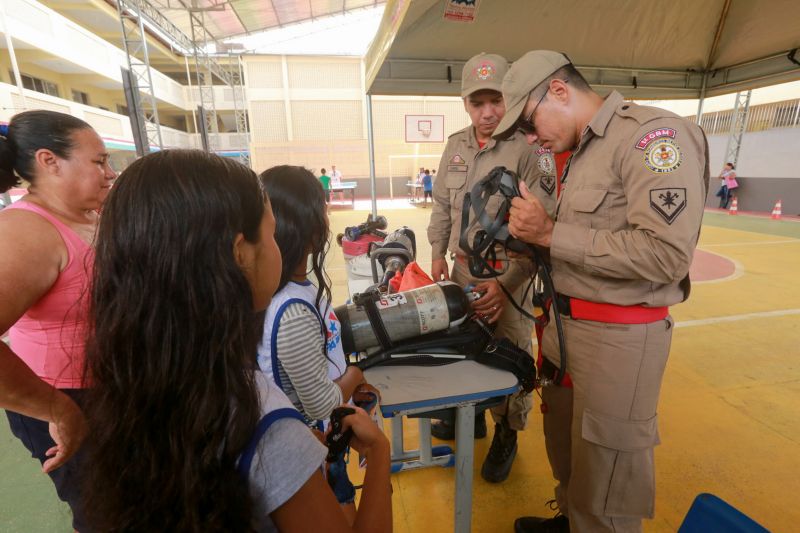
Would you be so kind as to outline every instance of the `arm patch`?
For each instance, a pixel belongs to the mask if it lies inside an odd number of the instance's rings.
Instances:
[[[541,189],[545,191],[548,195],[552,195],[555,189],[556,180],[554,176],[550,175],[545,175],[540,178],[539,182]]]
[[[686,206],[686,188],[659,188],[649,190],[650,200],[650,207],[655,211],[670,225],[684,210]]]

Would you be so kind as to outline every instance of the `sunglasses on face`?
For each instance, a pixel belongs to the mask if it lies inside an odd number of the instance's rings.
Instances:
[[[540,98],[530,113],[526,118],[520,117],[517,124],[518,130],[524,134],[529,134],[531,135],[535,134],[534,114],[542,102],[549,92],[549,87]],[[568,80],[564,79],[563,82],[568,84]]]

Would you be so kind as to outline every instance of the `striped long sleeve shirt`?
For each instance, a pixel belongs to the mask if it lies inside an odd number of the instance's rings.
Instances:
[[[325,343],[318,318],[308,306],[302,304],[294,303],[287,306],[280,319],[276,337],[277,343],[278,371],[284,391],[295,406],[310,420],[323,420],[328,418],[333,409],[342,403],[342,390],[328,375],[328,360],[325,354]]]

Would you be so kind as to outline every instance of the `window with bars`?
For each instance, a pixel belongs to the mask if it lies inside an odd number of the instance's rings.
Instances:
[[[80,103],[86,105],[90,105],[90,101],[89,96],[87,93],[73,89],[71,90],[72,100],[75,102]]]
[[[31,90],[52,96],[58,97],[60,96],[58,87],[55,83],[22,73],[20,75],[23,87],[26,89]],[[16,82],[16,78],[12,69],[10,72],[10,78]]]

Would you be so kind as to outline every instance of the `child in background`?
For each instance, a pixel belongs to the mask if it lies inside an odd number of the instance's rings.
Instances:
[[[326,169],[322,167],[321,172],[321,176],[318,178],[322,186],[325,197],[325,202],[327,203],[333,199],[330,196],[330,192],[331,178],[326,173]]]
[[[329,227],[322,188],[311,172],[302,167],[285,165],[272,168],[261,174],[262,183],[270,198],[276,221],[275,237],[282,254],[282,271],[278,289],[266,313],[262,340],[258,348],[258,363],[264,372],[271,375],[295,406],[305,417],[308,424],[321,430],[335,407],[350,400],[354,395],[378,392],[366,384],[361,370],[355,366],[347,366],[341,343],[340,324],[330,304],[331,295],[328,277],[322,269],[329,244]],[[355,513],[354,489],[348,478],[344,462],[331,463],[328,481],[347,513]],[[315,286],[307,277],[312,271],[319,286]]]
[[[336,165],[332,165],[331,176],[331,188],[340,188],[342,185],[342,173],[336,169]],[[343,202],[344,200],[343,191],[340,189],[338,192],[339,200]],[[331,204],[333,201],[333,192],[331,189]]]
[[[424,194],[423,207],[427,207],[427,201],[429,197],[431,199],[431,203],[433,206],[432,194],[432,190],[433,182],[432,177],[430,171],[426,169],[422,179]]]

